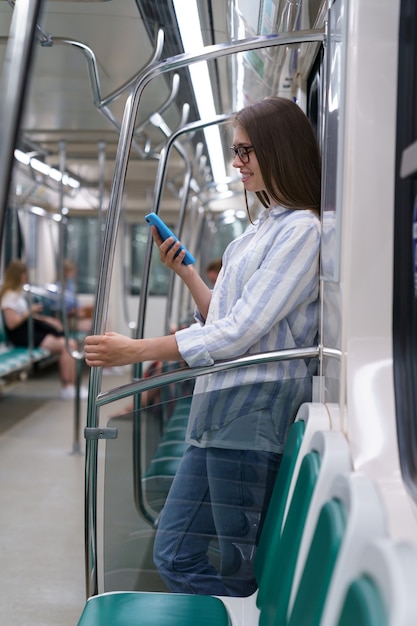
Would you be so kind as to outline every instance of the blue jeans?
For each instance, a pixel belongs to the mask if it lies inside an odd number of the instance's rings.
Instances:
[[[179,467],[160,517],[154,547],[154,561],[163,580],[171,591],[204,595],[219,595],[248,596],[258,588],[253,573],[253,559],[257,542],[275,480],[281,458],[278,454],[245,450],[236,450],[190,446],[186,451]],[[212,540],[217,540],[220,564],[215,568],[216,557],[209,559],[209,553],[215,553]]]

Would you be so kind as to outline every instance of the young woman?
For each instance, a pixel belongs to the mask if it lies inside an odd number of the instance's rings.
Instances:
[[[25,263],[19,260],[14,260],[8,266],[5,272],[3,284],[0,294],[0,301],[7,337],[14,346],[29,347],[29,320],[31,313],[33,318],[33,347],[40,347],[59,355],[59,367],[62,386],[61,393],[61,399],[73,399],[75,395],[75,383],[76,373],[74,360],[67,350],[66,343],[61,323],[57,318],[41,315],[42,304],[36,303],[30,307],[23,291],[23,286],[27,281],[27,271]],[[84,387],[80,391],[81,398],[87,398],[87,391]],[[76,349],[76,345],[73,340],[69,340],[70,349]]]
[[[196,304],[196,323],[167,337],[135,340],[113,333],[86,338],[86,362],[91,366],[119,365],[148,360],[183,360],[190,366],[207,366],[219,360],[280,349],[310,347],[317,342],[318,320],[320,221],[320,154],[312,127],[301,109],[290,100],[271,96],[236,113],[234,121],[233,164],[240,172],[245,192],[255,192],[264,208],[259,217],[225,250],[221,270],[212,292],[191,265],[182,265],[183,251],[176,257],[180,244],[168,239],[163,243],[154,228],[153,235],[162,260],[184,280]],[[288,429],[301,403],[311,399],[311,379],[315,364],[302,359],[254,366],[197,378],[187,432],[188,446],[161,514],[155,541],[154,559],[162,578],[172,591],[216,595],[248,595],[256,589],[252,568],[253,556],[279,465]],[[215,567],[209,557],[212,539],[217,539],[221,562]]]

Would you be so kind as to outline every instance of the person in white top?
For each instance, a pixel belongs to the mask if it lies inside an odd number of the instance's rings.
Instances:
[[[29,347],[31,340],[29,322],[31,315],[33,326],[32,347],[39,347],[44,348],[59,356],[59,369],[62,387],[60,395],[62,399],[73,399],[76,393],[75,384],[76,377],[75,360],[68,351],[61,322],[53,317],[42,315],[42,304],[36,303],[29,305],[23,290],[23,286],[27,281],[27,271],[26,264],[20,260],[13,260],[9,264],[5,272],[3,283],[0,293],[0,304],[3,316],[5,328],[8,339],[15,347]],[[75,341],[69,338],[68,343],[70,350],[77,349]],[[80,397],[84,400],[87,396],[87,391],[83,386],[80,390]]]

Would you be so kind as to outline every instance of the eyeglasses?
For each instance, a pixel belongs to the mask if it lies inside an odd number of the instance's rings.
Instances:
[[[241,162],[245,164],[249,162],[250,157],[250,153],[253,149],[254,150],[253,146],[238,146],[232,145],[230,149],[235,159],[238,156]]]

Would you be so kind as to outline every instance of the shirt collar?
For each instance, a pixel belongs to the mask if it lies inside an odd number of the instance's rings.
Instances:
[[[270,208],[264,208],[262,212],[260,214],[258,220],[259,224],[261,224],[267,219],[272,216],[275,216],[280,215],[289,210],[279,205],[276,205]]]

